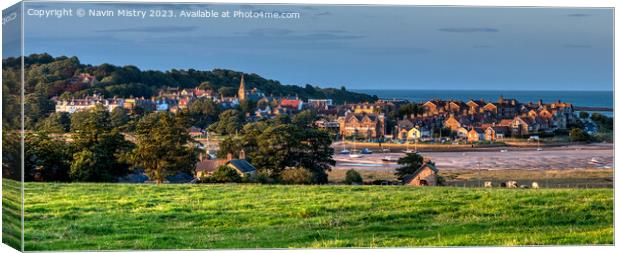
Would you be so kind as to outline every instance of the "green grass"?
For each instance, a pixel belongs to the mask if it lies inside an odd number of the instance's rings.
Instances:
[[[445,187],[421,188],[398,186],[297,186],[271,185],[158,185],[26,183],[25,250],[191,249],[226,248],[402,247],[421,246],[613,244],[613,189],[478,189]]]
[[[9,180],[3,180],[2,183],[2,242],[18,250],[21,250],[21,184],[19,181]]]

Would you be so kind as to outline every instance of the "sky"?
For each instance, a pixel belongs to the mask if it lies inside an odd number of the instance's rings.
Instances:
[[[144,70],[194,69],[207,70],[222,68],[252,73],[287,84],[303,85],[310,84],[322,87],[346,87],[350,89],[450,89],[473,90],[613,90],[613,10],[598,8],[504,8],[460,7],[384,6],[279,5],[219,5],[179,4],[167,5],[103,3],[98,4],[60,3],[26,3],[25,10],[47,10],[60,8],[110,10],[127,9],[150,10],[171,10],[177,15],[183,10],[297,12],[301,16],[297,19],[186,18],[84,17],[71,16],[43,18],[25,13],[25,54],[46,52],[54,55],[78,56],[82,63],[93,64],[110,63],[118,65],[134,65]]]

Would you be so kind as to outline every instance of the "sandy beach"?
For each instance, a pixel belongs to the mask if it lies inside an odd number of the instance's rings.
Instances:
[[[538,151],[534,148],[508,148],[503,153],[500,149],[463,152],[420,152],[424,157],[433,160],[441,170],[474,170],[478,169],[489,170],[504,170],[508,169],[529,170],[564,169],[607,168],[613,168],[613,144],[598,144],[596,145],[575,145],[559,147],[545,147],[542,151]],[[399,166],[394,162],[385,162],[380,159],[386,156],[397,158],[403,157],[405,153],[383,153],[375,151],[375,153],[354,159],[346,155],[335,154],[335,159],[337,163],[334,169],[384,170],[391,171]]]

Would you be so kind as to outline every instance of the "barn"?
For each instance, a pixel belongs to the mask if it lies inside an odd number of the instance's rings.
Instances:
[[[433,162],[426,162],[418,169],[411,175],[405,177],[403,181],[404,185],[421,186],[436,186],[438,182],[437,181],[437,176],[438,170]]]

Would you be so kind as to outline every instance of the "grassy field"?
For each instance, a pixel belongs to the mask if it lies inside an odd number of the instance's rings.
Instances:
[[[384,247],[484,245],[556,245],[579,244],[613,244],[613,189],[478,189],[450,187],[418,188],[399,186],[298,186],[272,185],[158,185],[26,183],[25,250],[42,250],[182,249],[231,248]]]

